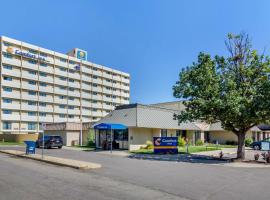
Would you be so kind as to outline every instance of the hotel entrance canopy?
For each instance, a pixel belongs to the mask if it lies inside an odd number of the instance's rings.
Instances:
[[[128,128],[124,125],[120,124],[101,123],[96,125],[95,124],[94,129],[112,130],[123,130]]]

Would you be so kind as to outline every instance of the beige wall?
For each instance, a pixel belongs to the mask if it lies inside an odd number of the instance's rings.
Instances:
[[[71,146],[75,143],[74,142],[79,145],[80,137],[80,131],[64,131],[56,130],[58,131],[53,131],[49,130],[51,131],[45,131],[45,135],[60,135],[63,139],[63,144],[66,146]],[[83,131],[83,142],[82,140],[83,145],[86,145],[88,141],[89,137],[89,131]]]
[[[227,140],[228,141],[232,141],[237,142],[238,140],[237,136],[233,133],[228,131],[211,131],[210,134],[210,142],[214,142],[217,141],[221,144],[225,144]],[[248,131],[246,135],[246,138],[252,138],[252,131]],[[256,134],[260,134],[260,139],[262,134],[263,133],[258,133]]]
[[[140,149],[140,147],[145,146],[146,142],[149,141],[153,141],[153,137],[160,137],[161,133],[161,129],[145,128],[129,128],[129,150],[131,151]],[[172,136],[176,136],[176,130],[172,129],[167,129],[167,135],[168,137]],[[190,139],[188,140],[193,140],[193,135],[194,131],[187,131],[187,137]]]
[[[23,143],[23,141],[28,140],[32,141],[36,141],[38,138],[38,134],[0,134],[0,141],[11,142],[16,142]]]

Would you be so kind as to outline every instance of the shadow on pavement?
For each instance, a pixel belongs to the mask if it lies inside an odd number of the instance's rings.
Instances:
[[[191,154],[161,154],[163,155],[157,154],[132,154],[128,156],[128,157],[132,159],[146,160],[161,161],[183,162],[192,163],[211,164],[219,164],[231,162],[231,160],[232,159],[228,158],[221,159],[210,156],[199,155]]]

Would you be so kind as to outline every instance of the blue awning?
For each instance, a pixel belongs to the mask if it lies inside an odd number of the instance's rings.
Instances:
[[[121,130],[126,129],[128,128],[124,125],[120,124],[114,124],[102,123],[97,125],[96,126],[95,124],[94,129],[98,129],[109,130],[114,129]]]

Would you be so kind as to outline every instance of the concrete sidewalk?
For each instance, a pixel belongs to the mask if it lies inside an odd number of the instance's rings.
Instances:
[[[69,159],[59,158],[60,157],[44,156],[42,160],[42,155],[38,154],[32,154],[26,155],[25,152],[16,150],[0,150],[1,153],[3,153],[20,157],[25,158],[36,160],[56,165],[74,168],[77,169],[96,169],[101,168],[101,165],[96,163],[81,161]]]

